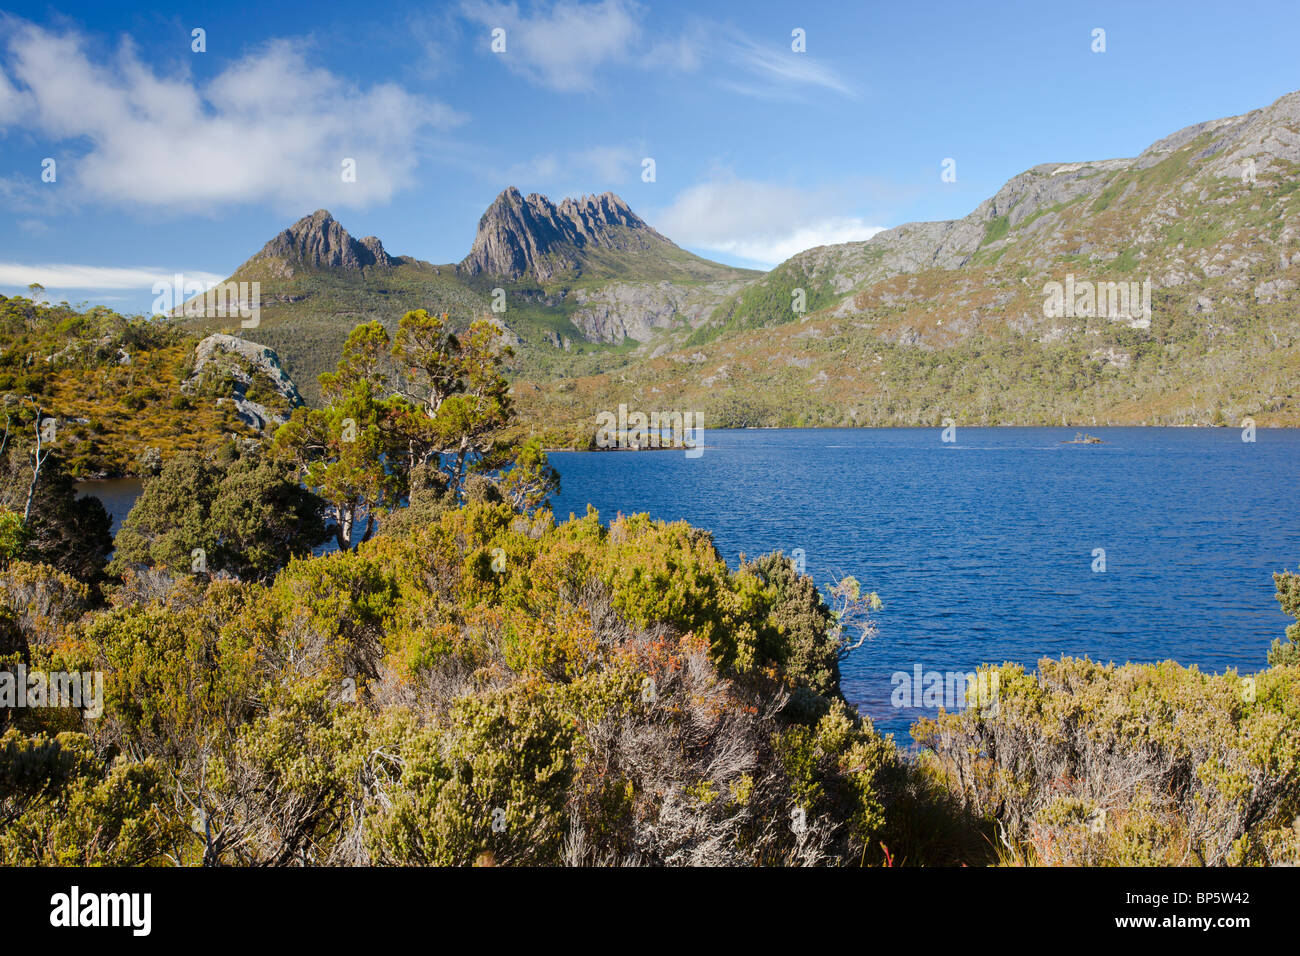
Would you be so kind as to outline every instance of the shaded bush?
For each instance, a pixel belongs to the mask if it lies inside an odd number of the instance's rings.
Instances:
[[[120,576],[130,569],[157,567],[181,574],[195,570],[195,550],[203,551],[201,569],[208,573],[225,572],[244,578],[269,578],[292,557],[305,554],[326,539],[321,500],[298,485],[287,466],[264,459],[251,452],[241,455],[228,445],[221,455],[210,458],[197,454],[181,454],[169,461],[157,476],[145,480],[143,491],[116,536],[116,553],[109,569]]]
[[[1300,665],[1300,574],[1285,572],[1273,575],[1276,591],[1276,597],[1284,613],[1298,620],[1289,626],[1285,633],[1286,641],[1274,640],[1267,657],[1269,665]]]
[[[1012,858],[1071,865],[1229,865],[1298,862],[1300,834],[1294,827],[1300,807],[1300,668],[1279,666],[1251,677],[1206,674],[1168,662],[1156,665],[1101,665],[1084,659],[1040,660],[1037,675],[1010,664],[997,669],[1000,690],[994,714],[980,706],[918,722],[913,732],[937,774],[970,811],[996,825]]]

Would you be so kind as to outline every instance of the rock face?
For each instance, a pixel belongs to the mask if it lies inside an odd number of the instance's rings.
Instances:
[[[301,219],[269,241],[248,263],[269,260],[280,266],[278,272],[287,278],[299,267],[352,271],[360,272],[373,266],[386,267],[393,265],[393,260],[385,251],[379,239],[373,236],[355,239],[332,216],[327,210],[321,209]]]
[[[642,359],[636,350],[625,365],[583,379],[583,402],[612,404],[621,395],[671,394],[680,407],[728,402],[737,423],[774,425],[792,421],[838,424],[930,425],[950,413],[981,424],[1203,424],[1263,420],[1291,427],[1300,418],[1300,191],[1300,93],[1291,93],[1259,111],[1193,125],[1155,142],[1134,157],[1038,164],[1013,177],[967,215],[951,221],[902,224],[864,241],[803,250],[729,298],[685,339],[659,328],[684,303],[649,287],[586,284],[573,290],[573,322],[600,342],[655,332]]]
[[[696,285],[683,285],[663,281],[656,283],[634,283],[612,282],[594,290],[578,289],[572,297],[579,306],[570,316],[572,322],[589,341],[618,344],[629,338],[641,343],[650,342],[657,331],[680,327],[684,321],[691,329],[700,325],[726,297],[745,285],[740,279]]]
[[[218,403],[233,402],[239,417],[248,424],[261,430],[285,423],[292,409],[304,403],[293,381],[283,369],[275,351],[265,346],[220,332],[205,338],[196,346],[194,370],[181,387],[185,392],[193,392],[211,366],[216,365],[233,380],[233,396],[219,399]],[[248,394],[259,381],[280,396],[275,408],[248,398]]]
[[[500,334],[500,339],[497,345],[514,348],[520,346],[520,340],[517,334],[498,317],[490,314],[484,318],[499,330]]]
[[[544,196],[535,193],[525,197],[513,186],[502,192],[480,219],[477,235],[469,255],[459,264],[462,271],[470,275],[486,274],[514,279],[529,275],[544,283],[565,272],[581,272],[590,250],[639,251],[658,245],[681,253],[677,247],[638,217],[621,198],[610,192],[577,200],[566,198],[557,206]]]
[[[793,271],[799,285],[825,283],[834,295],[843,297],[831,310],[836,317],[853,316],[865,308],[859,293],[877,283],[930,270],[955,271],[997,259],[1034,277],[1041,288],[1043,273],[1063,274],[1071,268],[1105,274],[1122,253],[1137,254],[1142,275],[1152,275],[1165,287],[1181,285],[1197,277],[1219,278],[1261,267],[1244,254],[1229,258],[1223,249],[1219,258],[1199,250],[1194,242],[1169,238],[1176,227],[1192,228],[1191,218],[1211,214],[1222,233],[1257,228],[1238,210],[1229,210],[1233,195],[1224,196],[1224,184],[1249,190],[1252,181],[1289,177],[1300,158],[1300,91],[1285,95],[1263,110],[1192,125],[1152,144],[1136,157],[1065,163],[1041,163],[1012,178],[965,217],[952,221],[908,223],[882,232],[868,240],[813,248],[797,254],[758,282],[774,284]],[[1182,150],[1189,152],[1184,167],[1160,176],[1148,173]],[[1265,284],[1256,298],[1268,304],[1284,297],[1285,287]],[[1132,218],[1123,230],[1112,229],[1109,220],[1119,208]],[[1288,267],[1283,236],[1270,241],[1284,270]]]

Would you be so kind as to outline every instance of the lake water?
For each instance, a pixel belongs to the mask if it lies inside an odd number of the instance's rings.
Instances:
[[[682,451],[552,454],[564,485],[553,505],[558,518],[596,506],[604,518],[641,511],[711,530],[720,551],[734,567],[740,555],[804,549],[807,570],[820,585],[851,574],[886,602],[878,617],[879,635],[845,662],[845,695],[905,744],[910,723],[925,711],[891,706],[895,672],[966,672],[981,663],[1011,661],[1032,665],[1042,656],[1085,655],[1104,661],[1154,661],[1170,658],[1210,670],[1257,670],[1289,621],[1275,602],[1271,574],[1300,563],[1300,515],[1293,498],[1300,462],[1300,430],[1260,430],[1251,444],[1235,429],[1092,428],[1105,445],[1069,445],[1074,429],[960,429],[955,443],[943,443],[939,429],[769,430],[708,431],[703,456],[688,459]],[[81,487],[104,497],[118,524],[138,492],[138,482],[95,483]],[[1096,549],[1104,549],[1105,571],[1094,571]]]
[[[905,744],[909,724],[924,711],[890,706],[894,672],[965,672],[979,663],[1013,661],[1031,665],[1042,656],[1081,655],[1117,663],[1168,659],[1212,669],[1258,670],[1288,622],[1275,601],[1271,574],[1300,563],[1300,514],[1293,496],[1300,463],[1300,430],[1260,430],[1251,444],[1235,429],[1092,428],[1105,445],[1064,445],[1075,429],[959,428],[951,445],[934,429],[897,429],[708,431],[704,455],[688,459],[682,451],[553,454],[564,485],[555,505],[557,516],[583,512],[589,500],[606,519],[620,511],[686,521],[710,530],[728,562],[777,550],[804,549],[807,570],[820,585],[849,574],[884,600],[876,640],[855,652],[844,666],[844,694]],[[1105,550],[1105,572],[1093,571],[1098,547]]]
[[[116,535],[123,521],[139,496],[142,488],[141,480],[133,478],[93,480],[79,482],[76,487],[80,495],[97,497],[105,507],[112,519],[111,534]]]

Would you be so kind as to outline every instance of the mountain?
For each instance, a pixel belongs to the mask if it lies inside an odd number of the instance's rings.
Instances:
[[[260,282],[261,317],[257,330],[242,330],[236,318],[185,316],[185,323],[197,332],[246,334],[276,351],[307,402],[319,402],[318,374],[333,368],[347,334],[357,325],[376,318],[392,329],[406,311],[421,308],[450,314],[461,326],[484,315],[502,323],[519,356],[519,369],[535,375],[593,374],[683,342],[727,296],[760,274],[715,263],[682,250],[647,224],[613,193],[555,203],[535,193],[525,198],[512,186],[497,197],[481,218],[471,251],[460,264],[435,265],[407,256],[391,256],[377,237],[355,238],[326,210],[319,210],[281,231],[225,281]],[[492,312],[493,301],[504,301],[505,313]]]
[[[1246,186],[1226,193],[1247,205],[1260,201],[1260,191],[1252,195],[1242,176],[1253,159],[1255,179],[1286,178],[1300,156],[1300,93],[1292,93],[1263,110],[1194,125],[1156,142],[1133,159],[1040,164],[1011,179],[995,195],[957,221],[910,223],[878,234],[869,240],[808,250],[783,263],[760,285],[782,284],[786,276],[808,281],[847,315],[856,309],[844,296],[895,276],[935,270],[953,271],[1002,261],[1040,271],[1049,262],[1103,266],[1131,250],[1143,266],[1177,261],[1176,249],[1187,250],[1187,216],[1200,220],[1207,230],[1255,226],[1236,210],[1225,219],[1223,183]],[[715,319],[751,326],[791,320],[788,309],[778,316],[765,315],[748,303],[731,303]],[[1141,228],[1135,232],[1133,214],[1139,214]],[[751,304],[759,289],[749,290]]]
[[[1266,108],[1181,129],[1131,158],[1039,164],[1014,177],[961,220],[904,224],[865,241],[808,249],[734,291],[677,347],[629,363],[613,373],[524,388],[530,415],[590,431],[590,409],[636,406],[704,410],[716,425],[932,425],[947,417],[964,424],[1237,424],[1247,416],[1262,424],[1300,424],[1300,93],[1290,93]],[[1119,291],[1136,293],[1131,309],[1111,308]],[[1063,309],[1065,290],[1080,297]]]
[[[471,251],[459,266],[468,276],[486,275],[517,280],[528,277],[543,285],[567,277],[678,279],[688,280],[730,278],[738,271],[709,261],[682,250],[636,215],[621,198],[609,191],[597,197],[566,198],[557,205],[538,193],[524,196],[512,186],[501,193],[482,216]]]
[[[463,323],[483,314],[502,322],[517,342],[516,396],[525,416],[582,440],[599,410],[628,405],[704,412],[714,425],[933,425],[948,417],[961,424],[1237,424],[1247,416],[1262,424],[1300,424],[1300,188],[1300,93],[1288,94],[1264,109],[1191,126],[1159,140],[1133,158],[1040,163],[1019,174],[960,220],[904,224],[865,241],[807,249],[765,274],[709,262],[675,246],[611,193],[556,203],[509,187],[488,206],[466,259],[442,267],[385,252],[378,239],[355,240],[323,210],[305,218],[274,239],[231,277],[262,282],[262,324],[251,336],[276,350],[308,402],[317,400],[316,375],[333,365],[346,334],[356,324],[376,317],[391,326],[412,307],[446,311]],[[230,320],[201,320],[204,332],[229,330]]]
[[[630,357],[646,357],[682,343],[727,297],[762,273],[723,265],[686,252],[651,227],[613,193],[554,202],[536,193],[525,197],[513,186],[501,192],[481,218],[471,252],[457,267],[470,285],[485,292],[502,289],[515,312],[545,325],[548,344],[570,351],[576,341],[589,346],[616,347],[613,355],[597,347],[594,358],[573,370],[586,373],[620,365]],[[563,366],[544,361],[547,372],[564,372]]]
[[[356,240],[327,211],[322,209],[300,220],[268,242],[250,261],[268,263],[285,278],[291,278],[298,267],[322,270],[333,269],[364,273],[367,267],[390,267],[394,264],[377,237],[371,236]]]
[[[392,329],[407,310],[422,308],[471,318],[486,312],[489,302],[461,281],[453,265],[437,266],[408,257],[390,255],[377,237],[355,238],[326,210],[317,210],[275,236],[224,281],[260,283],[260,318],[257,328],[244,329],[238,318],[184,316],[183,324],[201,334],[231,333],[273,348],[307,402],[319,402],[318,374],[334,367],[348,333],[357,325],[378,318]]]

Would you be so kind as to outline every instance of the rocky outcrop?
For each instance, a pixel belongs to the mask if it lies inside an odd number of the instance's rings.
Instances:
[[[581,272],[591,250],[630,251],[661,245],[681,253],[677,247],[638,217],[620,197],[609,192],[576,200],[569,198],[556,205],[540,194],[523,195],[512,186],[501,193],[480,219],[476,238],[469,254],[460,264],[460,270],[470,275],[486,274],[513,279],[530,276],[543,283],[565,272]]]
[[[503,346],[513,348],[520,346],[520,340],[517,334],[503,321],[499,317],[492,315],[487,315],[485,319],[498,329],[499,333],[498,346]]]
[[[994,196],[981,202],[971,213],[959,220],[907,223],[882,232],[865,241],[819,247],[797,254],[791,260],[813,279],[827,277],[836,293],[844,293],[892,276],[911,274],[930,269],[954,270],[966,265],[981,247],[996,247],[994,226],[1003,221],[1007,230],[1014,229],[1050,210],[1102,190],[1109,181],[1108,175],[1132,166],[1136,160],[1124,159],[1072,164],[1044,163],[1012,178]]]
[[[1237,116],[1195,124],[1157,141],[1136,157],[1065,163],[1043,163],[1013,177],[966,216],[952,221],[908,223],[879,233],[868,240],[814,248],[797,254],[758,283],[782,281],[792,271],[813,282],[825,282],[840,299],[829,311],[839,318],[862,312],[861,291],[888,279],[933,270],[951,271],[1000,259],[1004,265],[1017,264],[1025,274],[1040,276],[1052,263],[1089,261],[1088,270],[1104,277],[1115,271],[1108,264],[1123,254],[1142,254],[1142,274],[1165,278],[1165,286],[1177,286],[1200,274],[1212,278],[1259,269],[1261,263],[1243,255],[1230,259],[1222,248],[1212,256],[1169,240],[1174,227],[1193,228],[1196,215],[1214,210],[1217,228],[1227,235],[1238,228],[1255,229],[1238,211],[1236,220],[1219,211],[1256,178],[1284,176],[1300,159],[1300,94],[1286,94],[1266,108]],[[1168,184],[1144,172],[1195,145],[1185,165]],[[1284,279],[1276,284],[1261,283],[1256,299],[1266,304],[1285,300],[1289,292]],[[1131,224],[1117,233],[1106,219],[1118,208],[1130,211]],[[1269,244],[1280,251],[1288,242],[1280,237]],[[1281,270],[1289,267],[1285,251],[1279,252]]]
[[[300,267],[361,272],[371,267],[390,267],[395,262],[385,251],[380,240],[373,236],[355,239],[332,216],[327,210],[321,209],[299,220],[273,238],[245,266],[261,261],[271,263],[277,275],[288,278]]]
[[[548,305],[572,304],[571,321],[589,342],[620,343],[629,338],[645,343],[664,330],[689,330],[701,324],[723,299],[758,274],[707,261],[683,250],[652,228],[613,193],[564,200],[557,205],[538,193],[525,196],[512,186],[501,193],[482,216],[471,252],[457,267],[463,273],[550,284],[543,299]],[[563,280],[581,276],[587,281],[582,286],[566,288]],[[560,336],[547,336],[554,346],[567,348]],[[601,284],[590,279],[609,279]]]
[[[665,281],[657,283],[610,283],[593,290],[578,289],[572,298],[580,305],[570,316],[572,322],[589,341],[618,344],[629,338],[641,343],[649,342],[659,331],[687,326],[694,328],[701,324],[725,298],[743,286],[743,280],[695,285],[676,284]]]
[[[181,387],[186,393],[193,393],[214,373],[230,377],[233,386],[232,395],[218,399],[218,404],[232,402],[241,421],[261,430],[279,425],[287,421],[292,409],[302,405],[303,401],[293,381],[283,369],[275,351],[265,346],[230,335],[219,333],[205,337],[196,347],[193,370]],[[257,402],[248,397],[258,383],[280,398],[271,403]]]

